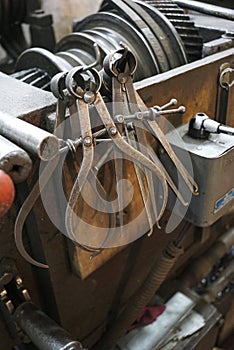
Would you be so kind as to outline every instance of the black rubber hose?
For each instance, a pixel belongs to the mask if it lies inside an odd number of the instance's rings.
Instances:
[[[175,242],[170,242],[167,246],[163,252],[161,257],[155,263],[150,272],[141,286],[128,302],[128,305],[116,320],[109,330],[105,333],[99,342],[94,346],[93,350],[109,350],[127,330],[135,320],[139,314],[141,310],[145,307],[154,295],[170,272],[178,258],[184,252],[183,248],[179,247]]]

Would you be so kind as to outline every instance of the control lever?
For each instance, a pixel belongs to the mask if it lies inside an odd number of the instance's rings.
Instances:
[[[17,269],[12,260],[5,259],[5,261],[1,261],[0,280],[0,308],[3,312],[4,318],[9,330],[14,331],[14,336],[21,339],[24,339],[23,342],[31,340],[38,350],[85,350],[82,346],[82,344],[73,337],[65,330],[32,303],[28,290],[24,287],[22,279],[18,274]],[[24,344],[21,345],[18,349],[25,349]]]
[[[196,138],[206,138],[208,137],[210,133],[216,133],[220,134],[221,133],[234,136],[234,128],[227,126],[224,125],[216,121],[211,119],[204,113],[198,113],[194,115],[190,121],[189,125],[189,129],[188,133],[191,137]]]
[[[70,350],[79,350],[84,349],[80,342],[71,337],[68,333],[57,324],[44,313],[36,307],[33,303],[29,302],[25,302],[18,306],[14,314],[14,318],[18,324],[28,336],[32,342],[36,345],[39,350],[59,350],[63,349]]]

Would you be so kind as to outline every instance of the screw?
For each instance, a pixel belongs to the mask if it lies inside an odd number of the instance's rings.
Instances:
[[[181,113],[185,113],[186,109],[186,107],[185,106],[181,106],[178,108],[178,112]]]
[[[140,111],[138,114],[137,112],[137,119],[142,120],[143,119],[143,115]]]
[[[22,285],[23,282],[21,278],[19,277],[17,277],[16,281],[17,285],[20,285],[18,286]]]
[[[30,296],[27,290],[25,288],[23,291],[22,289],[22,293],[24,297],[24,298],[26,301],[30,301],[30,299],[31,301]]]
[[[83,98],[86,103],[93,103],[95,100],[95,96],[94,92],[90,91],[89,91],[85,92],[85,93]]]
[[[120,115],[116,116],[116,118],[117,122],[122,123],[124,122],[124,117],[121,115]]]
[[[124,74],[125,73],[120,73],[118,76],[118,80],[121,84],[125,84],[127,82],[128,78],[129,77]]]
[[[8,300],[5,305],[6,305],[7,308],[9,313],[12,314],[14,312],[14,308],[13,304],[11,300]]]
[[[7,292],[4,288],[0,293],[0,297],[3,298],[7,296]]]
[[[117,132],[116,126],[115,128],[114,126],[110,128],[109,131],[112,136],[114,136],[118,133]]]
[[[92,138],[88,136],[84,138],[83,143],[86,147],[90,147],[92,144]]]

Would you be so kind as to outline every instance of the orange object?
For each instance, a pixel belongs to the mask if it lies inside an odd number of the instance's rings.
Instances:
[[[14,200],[15,194],[15,190],[13,182],[10,176],[5,173],[4,171],[0,170],[0,217],[2,217],[9,209],[11,207]]]

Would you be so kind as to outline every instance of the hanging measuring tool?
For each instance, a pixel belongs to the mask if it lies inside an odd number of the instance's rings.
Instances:
[[[118,123],[118,116],[131,114],[135,112],[139,112],[139,108],[137,104],[133,87],[133,76],[136,70],[137,64],[135,56],[129,51],[127,47],[123,47],[106,58],[104,62],[104,68],[107,75],[111,78],[112,92],[112,115],[121,134],[125,133],[127,142],[134,148],[139,151],[147,157],[147,143],[145,134],[142,128],[141,122],[137,120],[134,123],[134,128],[132,122],[122,123],[122,118]],[[134,168],[142,199],[146,212],[149,228],[149,233],[151,235],[155,221],[159,227],[158,222],[165,209],[166,199],[161,209],[161,212],[157,215],[158,210],[157,205],[155,200],[156,196],[150,196],[150,200],[147,200],[148,196],[147,192],[154,193],[153,179],[151,171],[134,162]],[[119,171],[116,171],[116,175],[122,176]],[[146,187],[145,178],[147,179],[148,189]]]
[[[104,64],[104,86],[111,86],[111,113],[107,107],[100,92],[103,81],[100,74],[92,65],[87,67],[75,67],[70,72],[60,73],[53,78],[51,84],[52,93],[58,98],[56,114],[56,125],[55,134],[60,141],[61,146],[59,154],[63,154],[70,150],[73,155],[73,160],[78,164],[76,177],[69,195],[65,216],[66,235],[81,248],[91,252],[95,255],[100,253],[104,247],[118,246],[119,235],[114,237],[113,233],[116,228],[120,228],[122,238],[125,233],[124,228],[125,224],[123,210],[126,206],[124,198],[124,188],[117,187],[117,198],[111,202],[109,194],[98,178],[98,172],[112,152],[115,165],[115,176],[117,184],[122,184],[124,159],[131,161],[134,165],[137,180],[148,223],[148,234],[151,234],[155,223],[159,226],[159,221],[165,210],[168,197],[168,184],[183,204],[187,204],[158,158],[156,153],[150,144],[146,135],[148,133],[158,140],[174,164],[186,184],[193,194],[198,194],[197,185],[175,154],[158,124],[157,119],[162,115],[174,113],[180,113],[185,110],[183,106],[173,109],[167,109],[177,104],[174,99],[162,107],[147,108],[136,92],[133,85],[133,76],[137,63],[134,55],[126,46],[122,47],[106,58]],[[85,232],[87,236],[86,243],[80,241],[79,220],[82,219],[76,212],[78,202],[81,197],[84,201],[87,197],[95,199],[95,210],[103,213],[108,216],[108,224],[101,240],[94,244],[92,238],[89,242],[89,231]],[[23,247],[22,231],[25,220],[35,202],[58,163],[56,158],[42,173],[40,182],[43,188],[37,183],[21,209],[16,220],[15,231],[16,244],[22,255],[31,263],[41,267],[49,267],[32,259]],[[105,142],[112,145],[107,149],[99,156],[99,160],[95,158],[95,146]],[[92,110],[100,122],[98,131],[92,119]],[[156,187],[162,189],[159,196],[156,191]],[[82,157],[77,157],[77,153],[82,153]],[[92,227],[92,217],[89,223]],[[158,182],[155,187],[155,178]]]
[[[198,190],[197,185],[191,176],[186,170],[178,158],[175,154],[159,126],[156,120],[162,115],[177,113],[183,113],[186,109],[182,106],[175,109],[167,109],[178,103],[174,98],[164,106],[148,109],[143,102],[135,90],[133,83],[133,77],[136,67],[136,60],[133,54],[126,46],[122,45],[123,47],[112,54],[105,59],[104,64],[105,74],[112,78],[112,92],[113,118],[119,128],[126,136],[127,142],[134,148],[140,151],[146,157],[154,162],[163,178],[169,185],[183,204],[187,204],[173,182],[168,173],[161,163],[148,141],[146,135],[147,132],[154,136],[160,143],[169,156],[187,185],[193,194],[197,194]],[[150,228],[149,235],[152,231],[152,224],[159,221],[165,209],[166,202],[164,202],[159,213],[157,207],[155,189],[153,181],[152,172],[144,166],[140,166],[134,162],[134,166],[142,197],[144,204],[148,203],[148,207],[146,207],[147,216]],[[147,191],[150,196],[150,201],[147,201]],[[107,78],[106,86],[110,85]],[[164,191],[164,199],[166,192]],[[144,179],[146,177],[146,184]]]

